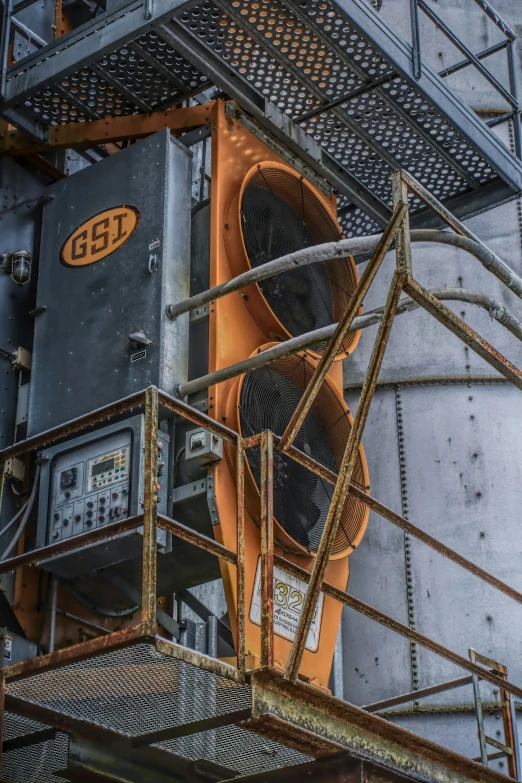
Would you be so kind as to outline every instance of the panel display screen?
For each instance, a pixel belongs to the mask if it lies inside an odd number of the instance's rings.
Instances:
[[[115,458],[111,458],[104,461],[94,464],[91,469],[91,474],[93,477],[98,475],[109,471],[114,469],[115,465]]]

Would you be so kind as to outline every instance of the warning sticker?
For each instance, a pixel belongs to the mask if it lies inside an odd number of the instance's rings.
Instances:
[[[308,585],[301,580],[274,566],[274,633],[289,640],[294,639]],[[320,593],[306,642],[306,649],[314,652],[318,650],[320,629],[324,600],[324,594]],[[250,621],[257,625],[261,625],[261,558],[258,559],[254,589],[250,609]]]
[[[11,660],[12,654],[12,637],[8,636],[5,637],[4,654],[4,659],[7,660]]]

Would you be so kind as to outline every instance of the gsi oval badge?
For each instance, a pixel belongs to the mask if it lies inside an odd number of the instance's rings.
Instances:
[[[63,245],[60,254],[60,261],[67,266],[74,267],[80,267],[95,263],[105,258],[119,248],[132,236],[138,225],[141,213],[135,207],[124,205],[102,211],[77,227],[69,236]]]

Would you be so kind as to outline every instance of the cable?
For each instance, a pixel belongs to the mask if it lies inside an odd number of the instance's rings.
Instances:
[[[90,610],[97,614],[104,616],[120,618],[133,614],[140,608],[138,605],[128,608],[119,610],[106,609],[96,605],[80,592],[69,582],[62,580],[61,584],[70,592],[73,598]]]
[[[0,532],[0,536],[7,532],[18,519],[23,512],[26,508],[29,501],[30,500],[26,500],[25,502],[15,515]]]
[[[37,493],[39,482],[41,469],[41,465],[37,464],[36,472],[31,493],[25,505],[15,517],[8,525],[7,527],[11,526],[19,515],[25,508],[25,512],[15,534],[6,548],[0,556],[0,561],[5,561],[17,543],[26,525],[32,510]],[[8,528],[5,528],[3,532]]]

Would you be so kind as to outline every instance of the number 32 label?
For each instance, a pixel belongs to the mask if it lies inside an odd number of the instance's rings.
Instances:
[[[307,590],[307,584],[277,567],[274,567],[274,631],[277,635],[290,640],[294,639],[304,600]],[[318,650],[320,628],[324,599],[324,594],[320,593],[306,642],[306,649],[314,652]],[[256,576],[252,600],[250,608],[250,621],[257,625],[261,625],[261,561],[259,557],[256,572]]]

